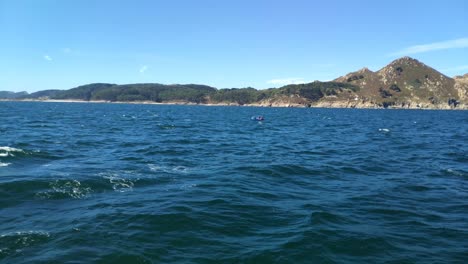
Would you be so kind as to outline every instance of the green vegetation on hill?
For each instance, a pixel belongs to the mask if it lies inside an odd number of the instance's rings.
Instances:
[[[311,101],[314,102],[319,100],[325,96],[335,96],[344,91],[345,90],[349,90],[355,92],[359,90],[359,87],[352,84],[347,83],[331,82],[314,82],[310,83],[293,85],[289,85],[279,88],[277,91],[284,95],[298,95]]]
[[[326,96],[336,95],[348,89],[354,92],[360,88],[352,84],[333,82],[312,82],[312,83],[289,85],[278,88],[274,88],[263,90],[257,90],[253,88],[233,89],[221,89],[211,95],[211,100],[214,102],[236,103],[242,105],[256,103],[267,100],[274,100],[286,96],[286,97],[295,96],[301,97],[306,99],[310,102],[315,102]]]
[[[50,98],[55,99],[68,99],[83,100],[87,101],[92,100],[94,94],[98,92],[112,87],[117,85],[112,84],[102,83],[93,83],[95,84],[90,84],[81,86],[61,92],[51,96]]]
[[[41,91],[35,92],[30,94],[26,94],[19,98],[41,99],[39,98],[50,98],[62,92],[62,90],[43,90]]]
[[[167,102],[172,102],[207,103],[210,99],[219,102],[225,101],[229,102],[248,103],[256,101],[250,98],[250,94],[254,94],[258,91],[254,89],[226,89],[218,90],[215,88],[203,85],[190,84],[182,85],[177,84],[173,85],[166,85],[154,83],[149,83],[145,84],[130,84],[122,85],[100,84],[93,84],[82,86],[65,91],[55,96],[52,96],[51,99],[75,99],[89,101],[87,100],[121,101],[127,102],[138,101]]]
[[[241,105],[253,103],[258,101],[262,98],[262,94],[266,94],[253,88],[244,88],[240,89],[236,88],[230,89],[221,89],[211,94],[210,97],[213,102],[220,103],[222,102],[227,103],[236,103]]]
[[[26,96],[29,94],[26,92],[18,92],[4,91],[0,91],[0,99],[16,99],[20,98],[24,96]]]
[[[128,84],[126,85],[113,85],[106,88],[100,89],[91,94],[89,98],[83,100],[94,100],[117,101],[147,101],[158,102],[179,101],[183,101],[195,103],[206,103],[206,96],[216,91],[216,89],[208,86],[191,84],[185,85],[173,85],[151,84]]]
[[[30,94],[22,93],[20,98],[27,99],[39,99],[76,100],[91,101],[98,100],[114,102],[116,101],[131,102],[137,101],[166,102],[182,102],[202,104],[205,103],[226,103],[243,105],[257,103],[267,100],[274,100],[283,96],[297,96],[305,98],[310,102],[314,102],[319,100],[325,96],[335,95],[347,89],[351,91],[356,91],[360,88],[352,84],[335,82],[315,82],[306,84],[290,85],[279,88],[274,88],[263,90],[258,90],[250,87],[246,88],[218,89],[209,86],[192,84],[180,85],[181,84],[167,85],[154,83],[140,84],[131,84],[121,85],[102,83],[96,83],[81,86],[67,90],[45,90]]]
[[[205,85],[187,84],[183,85],[179,84],[167,85],[152,83],[118,85],[105,83],[95,83],[81,86],[67,90],[45,90],[29,94],[25,92],[16,93],[0,91],[0,99],[47,99],[70,100],[122,102],[132,102],[145,101],[163,103],[176,102],[180,103],[213,104],[231,104],[242,105],[255,104],[267,106],[299,106],[326,105],[341,107],[421,107],[428,108],[437,107],[441,108],[448,107],[468,107],[468,75],[457,77],[453,79],[414,59],[407,57],[403,57],[392,62],[377,72],[373,72],[365,68],[338,78],[331,82],[314,82],[303,84],[288,85],[278,88],[259,90],[250,87],[243,88],[218,89]]]

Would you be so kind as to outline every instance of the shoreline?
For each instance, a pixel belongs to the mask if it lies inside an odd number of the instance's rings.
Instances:
[[[89,101],[73,99],[0,99],[0,102],[33,102],[56,103],[82,103],[105,104],[128,104],[151,105],[182,105],[205,106],[225,106],[248,107],[282,108],[315,108],[338,109],[373,109],[406,110],[468,110],[468,105],[464,105],[457,107],[444,106],[434,107],[427,107],[427,105],[422,107],[414,106],[400,107],[402,106],[390,106],[386,108],[375,105],[368,104],[364,105],[354,104],[350,104],[345,102],[341,102],[337,104],[332,102],[319,102],[315,104],[306,105],[300,104],[286,103],[266,104],[262,103],[244,104],[242,105],[234,103],[196,103],[181,101],[162,102],[146,101],[116,101],[94,100]]]

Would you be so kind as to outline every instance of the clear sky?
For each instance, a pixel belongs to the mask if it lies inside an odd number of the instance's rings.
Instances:
[[[398,57],[409,55],[450,76],[468,73],[468,1],[395,0],[389,1],[285,0],[249,1],[195,0],[101,1],[95,0],[0,0],[0,90],[32,92],[47,89],[67,89],[92,82],[125,83],[193,83],[210,85],[218,88],[247,87],[264,88],[281,86],[288,83],[330,80],[363,67],[376,71]]]

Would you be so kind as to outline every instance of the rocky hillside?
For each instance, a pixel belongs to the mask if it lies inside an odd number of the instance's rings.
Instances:
[[[456,76],[455,79],[455,90],[456,90],[461,101],[466,103],[468,100],[468,74],[466,74],[462,76]]]
[[[351,106],[360,107],[373,106],[384,107],[413,108],[466,108],[468,103],[467,100],[467,80],[466,75],[455,79],[446,76],[432,68],[410,57],[403,57],[392,62],[375,73],[365,68],[338,78],[334,81],[353,84],[361,88],[356,94],[355,102]]]
[[[46,90],[30,94],[24,93],[0,92],[0,98],[12,100],[24,99],[41,100],[65,100],[122,102],[139,102],[209,104],[297,107],[329,107],[364,108],[416,108],[439,109],[468,109],[468,74],[451,78],[420,62],[410,57],[404,57],[394,61],[376,72],[365,68],[338,78],[331,82],[315,82],[303,84],[289,85],[278,88],[259,90],[250,87],[246,88],[218,89],[209,86],[192,84],[179,84],[167,85],[155,83],[122,85],[103,83],[88,84],[67,90]]]

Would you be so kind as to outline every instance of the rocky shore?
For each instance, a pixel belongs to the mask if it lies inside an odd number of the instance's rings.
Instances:
[[[189,105],[212,106],[230,106],[259,107],[300,108],[345,108],[368,109],[416,109],[439,110],[468,110],[468,105],[464,104],[460,104],[455,107],[445,104],[439,104],[409,103],[402,105],[395,105],[384,107],[384,106],[368,102],[355,102],[351,101],[347,102],[341,101],[322,101],[314,103],[308,103],[293,101],[295,100],[289,101],[263,102],[248,104],[241,104],[229,102],[209,103],[196,103],[184,101],[152,102],[154,101],[131,101],[133,102],[117,101],[91,100],[90,101],[80,100],[65,100],[43,99],[24,99],[20,100],[16,99],[0,99],[0,101],[29,102],[61,103],[99,103],[103,104],[107,103],[118,104],[142,104],[165,105]]]

